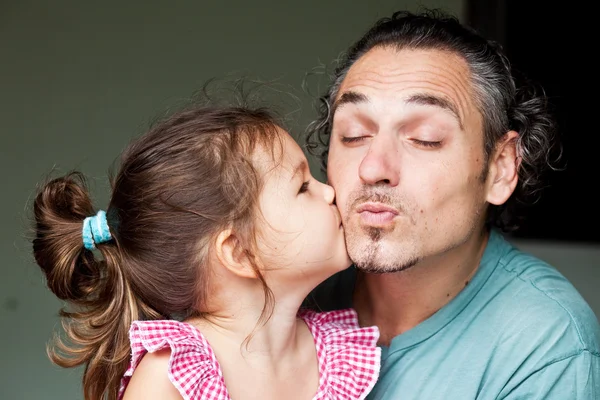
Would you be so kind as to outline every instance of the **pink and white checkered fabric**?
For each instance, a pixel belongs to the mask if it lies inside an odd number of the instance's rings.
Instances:
[[[309,311],[302,311],[298,314],[306,323],[314,338],[318,358],[320,378],[318,391],[312,400],[363,400],[372,389],[379,376],[381,351],[376,344],[379,337],[378,327],[359,328],[356,312],[352,309],[320,313]],[[231,400],[227,391],[219,364],[213,351],[203,335],[194,327],[186,323],[169,320],[137,321],[133,323],[130,332],[132,352],[131,362],[121,382],[119,400],[123,395],[124,391],[134,371],[145,353],[170,348],[171,354],[168,371],[169,378],[185,400]]]

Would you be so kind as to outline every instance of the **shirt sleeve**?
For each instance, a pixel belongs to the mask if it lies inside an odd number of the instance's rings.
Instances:
[[[514,387],[507,393],[499,395],[498,400],[535,400],[539,399],[550,400],[600,400],[600,354],[595,354],[588,351],[582,351],[576,355],[556,361],[533,373]]]

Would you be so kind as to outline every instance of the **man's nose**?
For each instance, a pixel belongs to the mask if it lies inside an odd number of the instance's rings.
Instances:
[[[363,183],[369,185],[382,185],[397,186],[399,182],[399,153],[397,140],[390,134],[380,133],[371,140],[370,146],[359,166],[359,176]]]

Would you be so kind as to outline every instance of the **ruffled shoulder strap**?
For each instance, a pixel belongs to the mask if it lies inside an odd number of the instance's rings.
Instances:
[[[364,400],[379,378],[381,350],[377,345],[380,333],[376,326],[364,327],[359,326],[357,312],[353,309],[345,309],[319,313],[309,310],[303,310],[298,314],[307,324],[313,335],[316,344],[320,375],[319,391],[313,400],[335,399],[335,400]]]
[[[216,400],[226,400],[230,399],[223,380],[222,372],[215,356],[210,346],[202,334],[196,328],[189,324],[171,320],[160,320],[156,321],[134,321],[130,329],[131,359],[129,366],[122,379],[119,395],[119,400],[123,395],[126,387],[141,359],[148,352],[152,353],[163,349],[170,348],[171,352],[168,369],[168,375],[170,380],[185,400],[210,398]]]

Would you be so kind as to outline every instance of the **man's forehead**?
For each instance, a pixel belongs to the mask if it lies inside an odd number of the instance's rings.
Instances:
[[[386,77],[392,78],[396,75],[400,75],[412,72],[426,72],[432,70],[438,71],[442,75],[445,73],[467,80],[470,76],[468,64],[465,59],[453,51],[441,49],[411,49],[407,48],[401,49],[391,46],[377,46],[367,52],[351,65],[342,85],[351,80],[359,74],[358,78],[370,78],[374,79]]]
[[[370,101],[377,101],[383,98],[389,98],[403,102],[438,105],[457,114],[462,121],[475,107],[473,100],[470,74],[467,63],[459,56],[448,51],[434,50],[399,50],[392,48],[375,48],[368,52],[351,67],[341,84],[333,105],[333,112],[344,103],[365,104]]]

